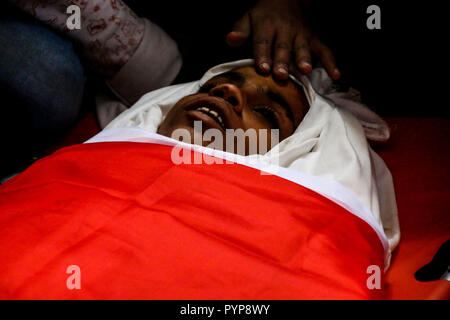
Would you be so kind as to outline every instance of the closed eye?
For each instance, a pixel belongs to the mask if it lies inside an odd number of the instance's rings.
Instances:
[[[276,113],[271,107],[264,105],[262,106],[257,106],[253,108],[254,111],[260,113],[266,120],[270,122],[273,128],[278,129],[279,129],[279,125]]]

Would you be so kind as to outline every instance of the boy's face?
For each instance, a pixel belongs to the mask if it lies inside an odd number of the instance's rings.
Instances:
[[[308,109],[308,103],[301,89],[292,80],[281,83],[276,81],[270,76],[263,76],[257,73],[254,68],[249,66],[235,69],[231,71],[217,76],[209,80],[200,88],[199,92],[185,97],[178,101],[168,114],[158,129],[158,133],[171,137],[175,129],[187,129],[193,138],[194,134],[194,121],[202,121],[202,131],[214,128],[223,133],[226,140],[225,129],[241,129],[245,130],[254,129],[257,133],[261,129],[267,129],[268,135],[268,141],[270,141],[270,129],[279,129],[279,137],[280,141],[291,135],[300,123]]]

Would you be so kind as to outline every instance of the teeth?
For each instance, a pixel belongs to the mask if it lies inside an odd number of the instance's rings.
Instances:
[[[217,116],[218,119],[221,125],[224,127],[224,124],[222,118],[219,116]]]
[[[205,107],[198,107],[197,110],[206,111],[204,112],[208,112],[211,110],[209,108]]]
[[[202,106],[195,109],[201,111],[202,111],[209,114],[216,119],[217,119],[221,126],[224,127],[223,119],[222,118],[217,111],[209,109],[210,108]]]

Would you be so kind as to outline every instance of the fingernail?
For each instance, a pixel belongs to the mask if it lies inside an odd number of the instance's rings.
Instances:
[[[340,75],[341,75],[339,70],[336,68],[333,70],[333,75],[336,79],[340,77]]]
[[[261,63],[260,66],[262,70],[266,72],[270,71],[270,65],[268,63],[264,62],[265,63]]]
[[[311,64],[310,64],[307,62],[303,62],[301,66],[301,67],[304,71],[309,72],[313,69],[312,68]]]
[[[278,72],[286,75],[288,73],[286,69],[282,67],[280,67],[276,70],[278,70]]]

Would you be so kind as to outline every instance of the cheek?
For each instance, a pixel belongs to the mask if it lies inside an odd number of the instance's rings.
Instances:
[[[158,133],[168,136],[169,136],[172,131],[178,127],[182,126],[185,123],[183,110],[178,110],[177,106],[174,106],[168,113],[160,125],[158,129]]]
[[[285,118],[281,121],[280,126],[280,138],[283,139],[284,139],[292,135],[295,129],[293,124],[292,121],[287,118]]]
[[[271,125],[269,121],[267,120],[262,116],[256,114],[252,111],[248,111],[243,114],[242,118],[244,129],[246,130],[251,128],[256,130],[263,129],[271,129]]]
[[[259,154],[263,154],[270,150],[271,148],[279,142],[279,139],[274,139],[277,141],[272,141],[271,126],[270,122],[263,117],[258,115],[251,111],[243,116],[244,130],[252,129],[256,131],[257,142],[257,146],[252,146],[257,148]],[[247,146],[247,149],[250,149],[250,146]],[[276,136],[273,137],[276,138]]]

